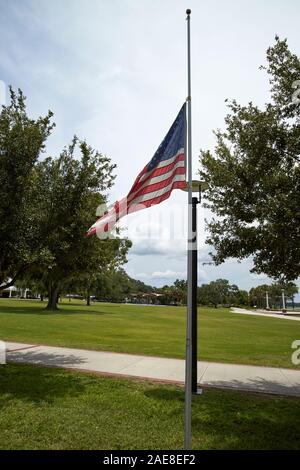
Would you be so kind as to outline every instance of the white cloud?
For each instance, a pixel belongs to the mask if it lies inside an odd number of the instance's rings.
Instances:
[[[149,277],[149,275],[144,272],[137,272],[132,269],[127,269],[127,274],[131,277],[135,279],[141,279],[139,280],[148,279]]]
[[[266,274],[262,273],[259,274],[255,273],[251,273],[249,274],[251,279],[255,280],[264,281],[268,281],[269,279],[269,278]]]
[[[186,272],[179,272],[168,270],[164,271],[156,271],[152,273],[151,278],[156,279],[178,279],[176,278],[182,279],[186,278]]]

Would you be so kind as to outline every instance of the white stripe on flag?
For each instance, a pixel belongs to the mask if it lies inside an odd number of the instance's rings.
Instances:
[[[174,182],[183,181],[185,181],[185,174],[178,174],[180,175],[175,175],[174,178],[171,183],[167,186],[156,191],[137,197],[131,201],[130,202],[130,206],[134,204],[138,204],[142,202],[146,201],[150,199],[153,199],[166,193],[171,190],[172,186]]]
[[[173,168],[169,171],[163,174],[149,179],[149,181],[145,182],[138,190],[131,194],[129,198],[128,197],[128,201],[131,201],[135,196],[138,193],[142,190],[146,188],[147,186],[161,182],[167,179],[173,174],[176,169],[181,167],[185,167],[185,162],[181,160],[174,164]]]
[[[146,178],[154,171],[159,168],[161,168],[170,164],[174,162],[174,161],[180,154],[184,154],[184,148],[182,148],[178,150],[178,151],[174,156],[166,160],[161,161],[158,165],[156,165],[153,169],[141,176],[140,181],[142,181]]]

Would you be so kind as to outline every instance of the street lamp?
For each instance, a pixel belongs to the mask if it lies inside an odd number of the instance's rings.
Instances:
[[[285,294],[284,289],[281,290],[282,294],[282,312],[286,312],[285,298]]]
[[[266,293],[266,310],[269,310],[269,294],[267,290]]]
[[[192,180],[191,187],[193,193],[198,193],[198,197],[192,197],[192,230],[193,234],[192,239],[188,241],[192,244],[192,274],[191,278],[192,290],[192,345],[192,394],[201,394],[203,390],[198,390],[197,385],[197,344],[198,340],[197,331],[197,287],[198,283],[197,274],[198,252],[197,247],[197,204],[202,202],[201,201],[202,192],[206,190],[209,186],[207,182],[199,180]],[[188,182],[183,190],[188,192],[189,188]]]

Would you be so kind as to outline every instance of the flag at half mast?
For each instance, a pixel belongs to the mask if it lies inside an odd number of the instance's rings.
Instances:
[[[116,222],[121,218],[129,214],[160,203],[169,197],[173,189],[177,188],[182,189],[186,187],[186,170],[185,147],[185,140],[186,104],[184,104],[167,134],[151,160],[138,175],[132,187],[126,197],[114,203],[107,213],[97,220],[88,231],[86,235],[89,236],[98,233],[100,234],[112,230]]]

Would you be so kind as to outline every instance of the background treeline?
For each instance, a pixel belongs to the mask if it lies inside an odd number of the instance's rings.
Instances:
[[[288,282],[284,283],[274,283],[271,285],[263,285],[250,289],[249,294],[249,299],[250,305],[255,306],[259,308],[266,308],[266,292],[268,292],[269,303],[269,307],[272,309],[280,308],[282,305],[282,290],[284,290],[284,294],[286,301],[293,306],[295,305],[295,296],[298,292],[298,287],[292,282]]]
[[[294,295],[298,292],[298,288],[294,282],[275,282],[270,285],[263,285],[253,288],[248,291],[241,289],[236,284],[230,284],[228,280],[224,279],[218,279],[209,283],[198,286],[197,297],[198,305],[204,305],[217,307],[220,306],[249,306],[262,308],[266,308],[266,292],[268,292],[270,308],[282,308],[282,289],[284,289],[285,301],[294,304]],[[161,303],[180,305],[186,304],[187,296],[187,282],[182,280],[176,280],[172,286],[165,286],[158,291],[165,295],[160,299]]]
[[[185,305],[187,300],[187,281],[177,279],[172,285],[166,285],[161,288],[154,287],[143,282],[130,277],[123,268],[118,268],[99,273],[92,278],[84,277],[72,280],[64,284],[64,288],[60,293],[61,297],[65,296],[86,300],[88,305],[93,300],[112,302],[121,302],[144,303],[167,305]],[[266,284],[252,288],[248,291],[241,289],[235,284],[231,284],[225,279],[218,279],[209,283],[198,286],[197,296],[199,305],[214,306],[212,307],[248,306],[262,308],[266,308],[266,293],[268,291],[269,307],[274,309],[282,307],[282,290],[284,290],[286,304],[294,305],[294,295],[298,292],[298,287],[293,282]],[[47,298],[47,290],[43,284],[35,279],[29,279],[17,282],[17,286],[24,295],[25,288],[29,289],[27,296]]]

